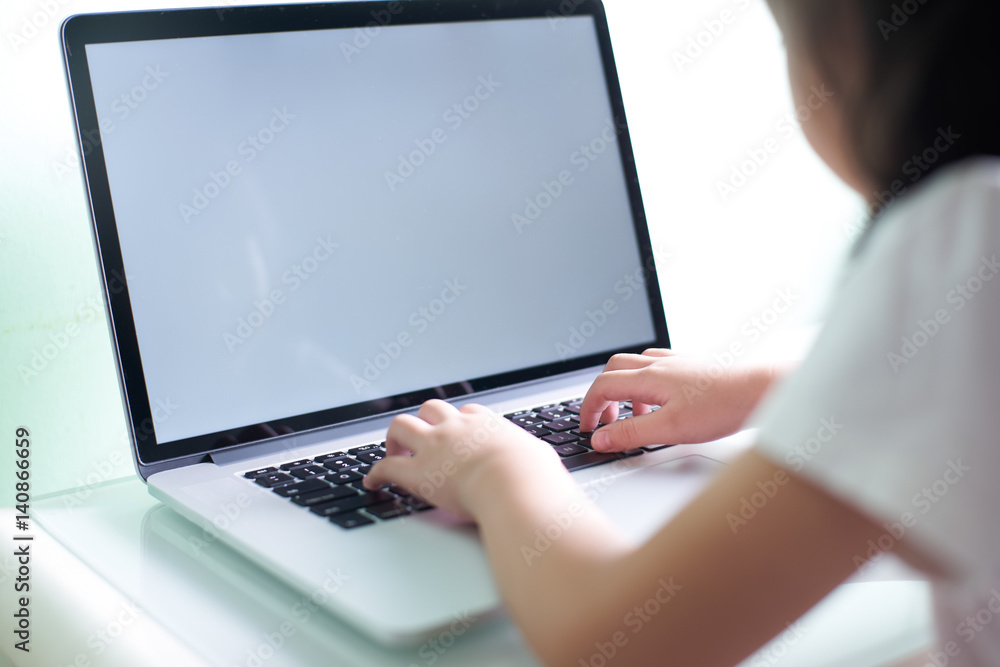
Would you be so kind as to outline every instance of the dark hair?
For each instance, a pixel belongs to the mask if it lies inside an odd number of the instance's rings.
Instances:
[[[822,76],[835,86],[846,116],[850,155],[867,180],[878,188],[873,197],[884,191],[896,195],[941,167],[975,155],[1000,155],[1000,51],[995,42],[1000,21],[1000,0],[769,0],[802,45]],[[856,45],[861,69],[860,89],[849,97],[842,95],[844,80],[844,30],[854,30],[856,25],[861,31],[845,43]]]

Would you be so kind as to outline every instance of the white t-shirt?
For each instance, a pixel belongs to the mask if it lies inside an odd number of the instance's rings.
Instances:
[[[827,323],[802,367],[770,392],[751,421],[760,428],[758,451],[778,464],[797,472],[874,519],[886,529],[874,544],[858,545],[857,564],[892,547],[902,536],[959,574],[957,579],[934,581],[939,647],[926,656],[927,665],[941,667],[1000,666],[1000,260],[1000,159],[978,158],[944,168],[917,185],[883,216],[849,269],[829,309]]]

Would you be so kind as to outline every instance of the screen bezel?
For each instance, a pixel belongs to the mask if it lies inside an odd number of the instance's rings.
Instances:
[[[494,0],[488,3],[465,0],[404,0],[395,2],[341,2],[321,4],[130,12],[77,15],[66,20],[62,31],[63,47],[93,224],[129,433],[140,474],[151,468],[161,469],[207,459],[210,454],[267,440],[409,409],[431,398],[453,399],[599,366],[615,353],[639,353],[650,347],[669,348],[670,344],[642,199],[606,17],[600,0]],[[557,362],[318,411],[263,424],[255,424],[163,443],[157,442],[154,417],[145,382],[101,141],[85,46],[89,44],[258,33],[367,27],[388,11],[394,25],[543,17],[555,21],[568,16],[592,16],[595,25],[614,122],[619,129],[618,144],[645,281],[647,299],[656,337],[628,348],[614,349]]]

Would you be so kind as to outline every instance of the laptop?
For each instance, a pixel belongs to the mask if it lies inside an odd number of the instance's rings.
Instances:
[[[202,528],[199,540],[227,545],[302,593],[304,599],[382,643],[415,644],[459,621],[491,615],[501,604],[475,530],[400,488],[364,492],[359,479],[385,454],[383,442],[390,419],[432,398],[485,404],[556,448],[567,468],[626,532],[641,540],[681,507],[725,458],[726,447],[651,447],[615,455],[594,452],[576,422],[582,396],[611,355],[670,345],[604,9],[598,0],[411,0],[93,14],[70,17],[63,26],[63,45],[122,395],[137,470],[155,497]],[[548,537],[541,534],[524,556],[543,555]]]

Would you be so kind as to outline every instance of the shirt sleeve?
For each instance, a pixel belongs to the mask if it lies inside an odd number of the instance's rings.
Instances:
[[[760,428],[757,450],[778,464],[801,475],[872,518],[887,529],[880,549],[905,537],[967,578],[990,568],[1000,560],[1000,353],[1000,286],[1000,160],[983,160],[951,166],[929,179],[883,217],[845,279],[828,312],[828,321],[804,364],[767,396],[750,421]],[[868,556],[872,545],[859,545],[859,557]]]

